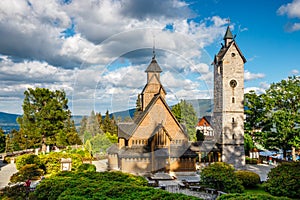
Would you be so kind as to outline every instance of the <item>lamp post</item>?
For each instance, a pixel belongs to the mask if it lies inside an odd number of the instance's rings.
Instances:
[[[27,149],[27,140],[28,136],[26,135],[24,135],[24,136],[26,140],[26,151]]]

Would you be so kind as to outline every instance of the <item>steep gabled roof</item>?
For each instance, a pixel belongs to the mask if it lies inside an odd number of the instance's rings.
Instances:
[[[226,39],[233,39],[233,36],[231,31],[229,27],[230,26],[228,26],[225,34],[223,39],[225,40]]]
[[[129,139],[131,135],[130,133],[132,133],[132,132],[136,127],[137,126],[136,123],[132,122],[128,123],[119,123],[118,126],[118,137],[121,138]]]
[[[228,47],[224,47],[223,45],[219,52],[215,57],[214,61],[215,65],[218,61],[221,61],[227,52],[231,47],[232,46],[234,45],[236,48],[238,52],[243,60],[244,63],[246,63],[246,60],[238,46],[234,40],[233,40]]]
[[[136,118],[134,122],[130,123],[122,123],[118,124],[118,129],[119,131],[118,136],[124,138],[128,140],[139,126],[143,120],[153,107],[158,99],[162,99],[161,100],[165,106],[165,107],[171,115],[176,123],[177,123],[183,133],[188,137],[187,133],[186,133],[181,125],[172,113],[165,100],[161,96],[160,94],[156,94],[149,103],[144,111]]]
[[[154,57],[153,57],[151,62],[145,71],[146,72],[156,72],[161,73],[162,71],[162,70],[158,64]]]
[[[211,116],[203,116],[199,121],[197,125],[198,126],[202,126],[205,124],[203,123],[207,123],[208,124],[204,126],[211,126]]]

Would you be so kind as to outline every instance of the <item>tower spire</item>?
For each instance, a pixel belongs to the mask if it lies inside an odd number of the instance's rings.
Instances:
[[[155,36],[153,32],[153,55],[152,59],[154,60],[156,55],[155,52]]]
[[[224,43],[225,47],[228,47],[231,42],[234,38],[230,29],[230,19],[228,19],[230,18],[226,19],[227,23],[228,23],[226,32],[223,39],[224,39]]]

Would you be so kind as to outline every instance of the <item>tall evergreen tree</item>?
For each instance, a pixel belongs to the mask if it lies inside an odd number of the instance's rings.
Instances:
[[[102,129],[104,133],[109,132],[110,132],[111,128],[111,120],[109,115],[109,111],[107,109],[103,122],[103,129]]]
[[[180,103],[177,104],[172,107],[172,112],[178,121],[185,126],[190,140],[196,141],[197,140],[196,135],[196,131],[195,127],[197,123],[198,119],[195,111],[192,105],[185,101],[186,100],[181,100]]]
[[[6,140],[4,132],[2,128],[0,128],[0,153],[4,152],[5,150],[6,145],[5,138]]]
[[[67,106],[68,100],[64,91],[57,90],[51,91],[45,88],[36,88],[34,89],[30,88],[24,92],[25,97],[23,103],[23,115],[16,120],[20,126],[20,130],[23,135],[27,135],[27,142],[28,147],[39,147],[42,143],[46,143],[47,145],[59,143],[65,143],[67,139],[63,137],[68,133],[64,132],[67,120],[71,117],[71,113]],[[59,141],[56,139],[60,138]]]
[[[137,118],[142,111],[141,95],[142,94],[138,94],[138,97],[136,101],[136,106],[134,114],[134,119]]]

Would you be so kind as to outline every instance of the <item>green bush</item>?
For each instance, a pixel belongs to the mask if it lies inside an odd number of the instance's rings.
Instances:
[[[83,163],[85,164],[81,164],[78,168],[77,171],[80,172],[96,172],[96,166],[92,164]]]
[[[44,169],[45,169],[44,165],[41,161],[41,160],[37,155],[31,154],[23,154],[25,155],[21,155],[16,158],[16,168],[19,170],[20,169],[27,164],[36,164],[39,168]]]
[[[237,177],[234,172],[234,168],[230,165],[226,163],[222,162],[215,162],[204,168],[202,170],[200,173],[201,179],[201,184],[205,185],[224,192],[231,193],[238,193],[243,192],[244,189],[241,182]]]
[[[75,171],[76,171],[78,167],[82,164],[82,157],[78,154],[71,153],[55,152],[51,152],[51,153],[43,155],[40,156],[41,160],[44,164],[46,169],[46,173],[49,174],[55,174],[61,171],[61,159],[64,158],[71,158],[72,160],[72,170]]]
[[[281,197],[275,197],[271,195],[265,194],[226,194],[217,198],[217,200],[289,200],[289,198]]]
[[[300,162],[284,162],[279,165],[271,170],[268,174],[268,178],[264,185],[267,192],[268,192],[273,195],[278,196],[284,196],[292,198],[300,199]]]
[[[246,164],[258,164],[259,163],[259,159],[255,158],[252,158],[246,157]]]
[[[259,175],[254,172],[242,170],[238,170],[240,171],[236,171],[235,173],[237,177],[242,183],[242,185],[246,188],[252,188],[256,186],[260,183],[260,179]]]
[[[3,160],[3,163],[6,164],[10,163],[11,162],[11,158],[13,157],[10,156],[5,156]]]
[[[10,182],[15,183],[19,182],[23,182],[29,179],[32,180],[36,180],[40,179],[41,176],[43,176],[44,172],[43,170],[39,168],[36,164],[26,164],[25,166],[21,167],[19,171],[11,176],[10,181]]]
[[[147,181],[145,178],[119,172],[98,172],[82,173],[66,172],[64,173],[60,173],[55,176],[52,176],[43,180],[37,187],[33,194],[30,196],[32,200],[39,199],[57,200],[78,199],[134,199],[136,200],[153,199],[171,200],[176,199],[180,200],[197,199],[199,198],[188,196],[181,194],[173,194],[162,190],[158,190],[147,186]]]
[[[0,190],[0,199],[5,200],[22,200],[26,199],[26,187],[25,187],[22,185],[14,185],[16,186],[6,187]]]

